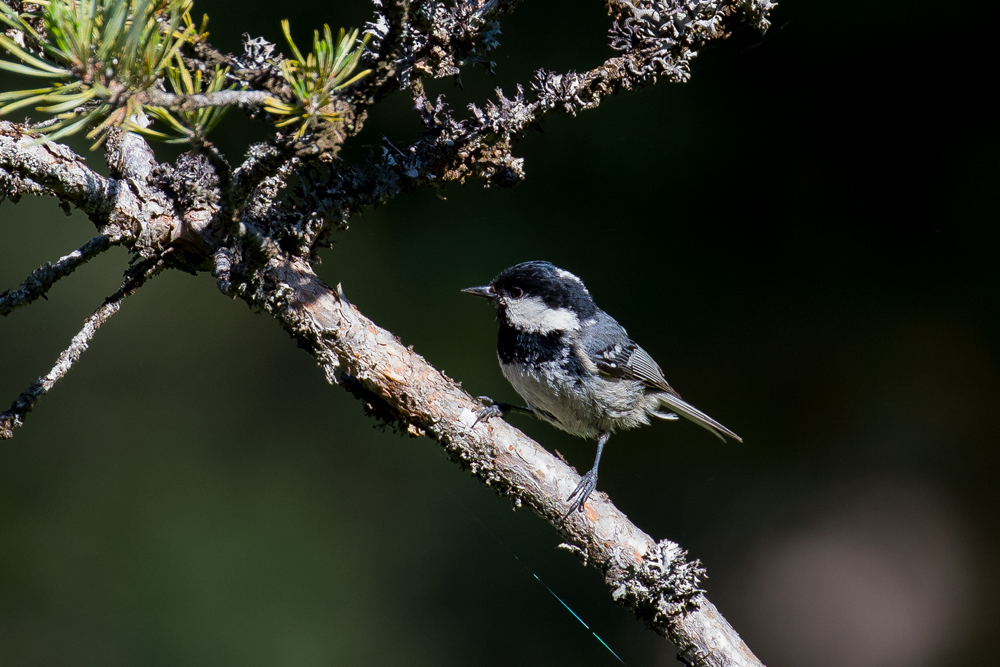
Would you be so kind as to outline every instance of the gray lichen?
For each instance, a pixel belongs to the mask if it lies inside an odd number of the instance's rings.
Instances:
[[[609,570],[607,579],[613,600],[632,611],[654,629],[668,628],[678,616],[695,608],[699,597],[705,592],[698,584],[707,575],[699,560],[687,561],[687,552],[668,539],[657,543],[657,550],[647,554],[640,563]]]

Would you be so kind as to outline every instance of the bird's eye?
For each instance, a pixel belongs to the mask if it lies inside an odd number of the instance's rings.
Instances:
[[[523,290],[519,287],[514,286],[509,290],[510,294],[513,298],[520,298],[523,294]]]

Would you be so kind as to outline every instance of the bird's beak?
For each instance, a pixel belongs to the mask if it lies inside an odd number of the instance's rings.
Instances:
[[[496,298],[496,293],[491,285],[484,285],[486,286],[481,286],[466,288],[461,290],[462,292],[467,293],[484,298],[492,300]]]

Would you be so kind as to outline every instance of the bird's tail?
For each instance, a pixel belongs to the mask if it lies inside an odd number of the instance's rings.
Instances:
[[[742,438],[732,431],[706,414],[677,397],[666,393],[658,394],[658,398],[662,405],[708,430],[725,442],[726,435],[742,444]]]

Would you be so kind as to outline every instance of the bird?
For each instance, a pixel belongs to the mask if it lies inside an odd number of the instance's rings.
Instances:
[[[513,412],[527,413],[571,434],[598,441],[594,464],[567,499],[569,506],[564,518],[576,510],[582,513],[586,501],[597,486],[600,458],[612,432],[650,424],[650,417],[676,421],[679,415],[697,424],[725,441],[727,437],[742,443],[739,435],[685,401],[667,382],[661,369],[651,356],[628,336],[626,329],[597,306],[581,278],[546,261],[525,261],[501,271],[489,284],[460,290],[493,302],[499,326],[497,352],[502,373],[526,403],[525,407],[496,402],[486,396],[479,397],[486,406],[476,421]]]

